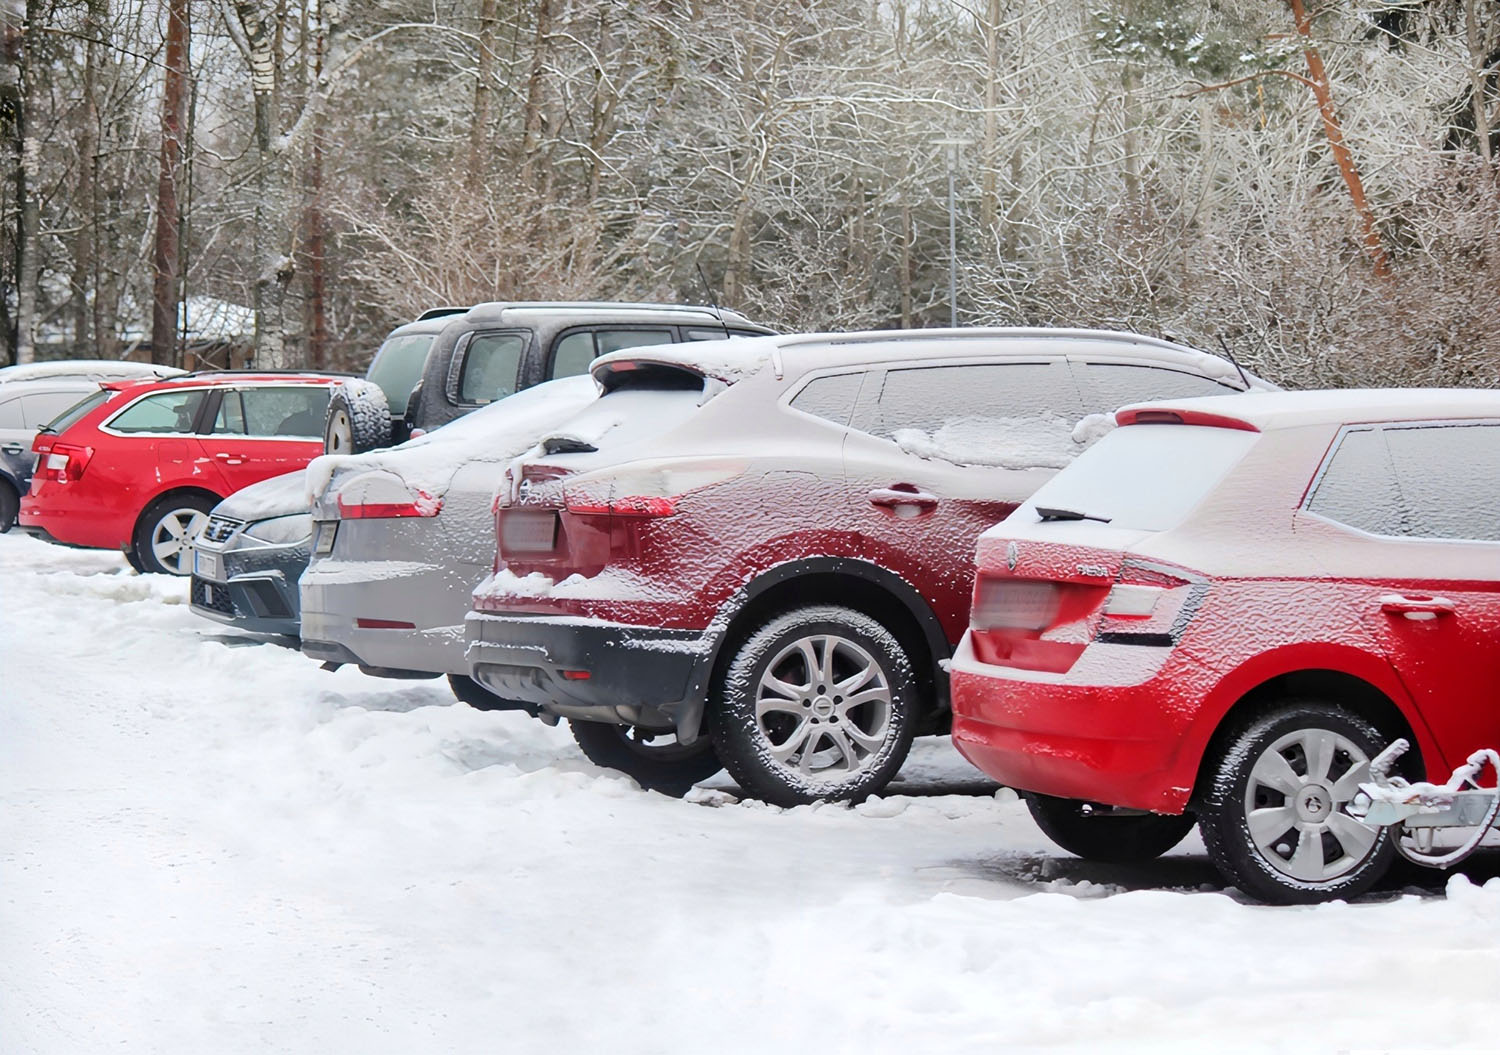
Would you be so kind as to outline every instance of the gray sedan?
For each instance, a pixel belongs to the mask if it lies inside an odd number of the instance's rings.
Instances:
[[[549,382],[513,395],[433,432],[392,449],[318,459],[307,470],[313,495],[314,553],[301,581],[302,652],[331,665],[356,664],[368,674],[400,678],[448,675],[463,698],[483,704],[485,694],[468,682],[463,629],[474,585],[491,572],[495,549],[492,497],[510,462],[597,397],[597,385],[588,374]]]

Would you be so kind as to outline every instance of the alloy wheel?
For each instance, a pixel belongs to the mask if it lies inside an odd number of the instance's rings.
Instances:
[[[152,553],[157,563],[171,574],[186,575],[191,573],[194,548],[193,541],[207,522],[208,515],[204,512],[188,506],[169,511],[158,520],[152,531],[150,542]]]
[[[755,720],[769,755],[777,763],[815,781],[842,781],[868,767],[880,752],[891,732],[893,703],[889,678],[872,654],[856,642],[836,634],[816,634],[794,640],[778,652],[766,668],[755,691]]]

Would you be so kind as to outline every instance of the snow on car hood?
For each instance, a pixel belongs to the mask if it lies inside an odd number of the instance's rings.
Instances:
[[[305,496],[311,504],[326,492],[337,474],[342,480],[357,472],[385,472],[399,477],[408,487],[436,500],[446,492],[456,471],[463,463],[477,461],[510,462],[516,455],[531,448],[542,434],[573,417],[596,399],[600,388],[590,375],[583,375],[547,382],[501,400],[396,447],[352,455],[321,456],[313,461],[305,471]]]
[[[248,522],[255,522],[285,516],[308,512],[310,505],[304,486],[305,471],[301,469],[264,480],[235,492],[214,508],[213,514]]]

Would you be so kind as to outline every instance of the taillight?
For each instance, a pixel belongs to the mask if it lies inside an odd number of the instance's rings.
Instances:
[[[428,518],[438,516],[444,501],[420,489],[412,490],[396,475],[387,471],[376,471],[362,474],[342,483],[336,496],[336,503],[340,519]]]
[[[1118,580],[1111,589],[1096,628],[1095,640],[1105,643],[1168,646],[1174,643],[1183,623],[1191,616],[1194,606],[1187,604],[1195,586],[1193,580],[1164,567],[1127,560],[1122,567]]]
[[[675,515],[682,498],[691,492],[732,479],[744,471],[745,463],[738,461],[708,462],[695,459],[684,463],[661,463],[645,467],[635,467],[578,477],[566,483],[563,490],[564,505],[569,512],[578,515],[609,515],[633,518],[661,518]]]
[[[75,482],[81,478],[93,454],[92,448],[76,445],[53,442],[45,453],[40,468],[42,477],[51,482],[62,483]]]

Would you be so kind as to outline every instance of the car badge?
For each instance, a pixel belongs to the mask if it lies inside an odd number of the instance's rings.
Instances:
[[[532,481],[528,478],[523,478],[517,488],[518,499],[524,503],[529,497],[532,486]]]
[[[1007,568],[1013,572],[1017,566],[1019,558],[1019,549],[1016,542],[1012,541],[1008,543],[1006,554]]]

